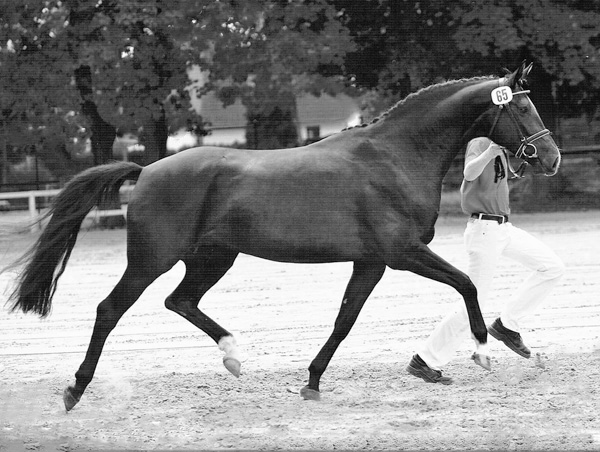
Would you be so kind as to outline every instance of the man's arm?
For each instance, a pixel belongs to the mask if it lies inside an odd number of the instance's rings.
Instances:
[[[469,182],[474,180],[480,176],[488,162],[498,156],[502,155],[503,152],[502,147],[491,141],[490,144],[483,152],[478,155],[476,151],[472,149],[468,149],[473,145],[469,145],[466,153],[465,162],[463,173],[464,179]]]

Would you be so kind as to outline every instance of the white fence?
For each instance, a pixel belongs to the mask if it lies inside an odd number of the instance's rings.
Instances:
[[[49,190],[32,190],[28,191],[0,193],[0,200],[28,199],[28,209],[31,222],[31,231],[33,232],[43,226],[40,223],[35,221],[39,215],[37,207],[37,198],[45,198],[47,199],[56,196],[62,189],[51,189]],[[120,209],[100,210],[96,208],[92,210],[88,216],[101,217],[117,216],[121,215],[126,219],[127,208],[127,204],[122,204]],[[128,194],[134,187],[134,185],[123,185],[120,189],[120,194]]]

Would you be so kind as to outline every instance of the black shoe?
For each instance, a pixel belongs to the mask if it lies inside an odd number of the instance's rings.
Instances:
[[[509,348],[524,358],[530,358],[531,354],[530,350],[525,345],[519,333],[506,328],[501,321],[498,317],[488,328],[489,335],[502,342]]]
[[[425,381],[431,383],[441,383],[445,385],[453,384],[452,378],[442,376],[442,372],[437,370],[431,369],[416,353],[412,358],[406,368],[407,372],[416,377],[421,378]]]

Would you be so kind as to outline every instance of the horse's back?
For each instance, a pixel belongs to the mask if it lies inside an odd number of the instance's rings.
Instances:
[[[224,247],[273,260],[297,262],[326,262],[358,259],[369,253],[369,246],[361,235],[360,213],[363,193],[360,171],[356,164],[338,158],[336,152],[325,152],[313,146],[288,150],[260,151],[207,147],[190,149],[146,167],[139,178],[130,202],[129,222],[139,233],[159,237],[165,253],[172,249],[182,253],[190,249]]]

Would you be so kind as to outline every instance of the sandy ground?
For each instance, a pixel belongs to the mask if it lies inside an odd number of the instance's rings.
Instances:
[[[388,270],[375,290],[347,340],[341,346],[322,380],[322,402],[303,401],[298,390],[306,383],[308,366],[330,333],[352,264],[303,265],[279,264],[241,255],[230,272],[201,300],[204,311],[236,335],[247,356],[239,380],[228,373],[221,363],[222,354],[209,338],[162,305],[183,275],[179,265],[152,285],[126,315],[109,338],[94,379],[78,406],[67,415],[62,404],[62,392],[84,357],[95,316],[95,306],[113,288],[125,266],[125,234],[123,230],[83,232],[55,296],[52,316],[46,319],[0,310],[0,451],[144,450],[255,449],[265,450],[314,449],[353,449],[370,450],[427,449],[600,450],[600,211],[514,215],[512,221],[549,243],[569,267],[565,278],[522,333],[536,357],[526,361],[492,339],[493,369],[488,373],[470,361],[473,343],[466,337],[462,349],[443,372],[456,380],[452,386],[430,385],[407,374],[404,369],[408,359],[440,319],[460,301],[451,288],[407,273]],[[432,249],[463,270],[467,261],[462,245],[463,217],[440,217]],[[525,270],[506,259],[495,282],[496,293],[484,316],[489,322],[497,316],[504,301],[524,278]],[[14,233],[9,214],[0,215],[0,263],[3,267],[26,247],[34,235]],[[12,275],[2,274],[0,284],[5,288]]]

